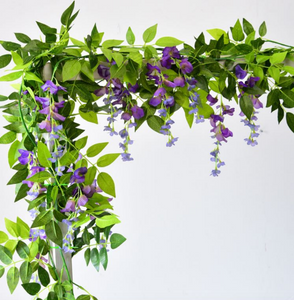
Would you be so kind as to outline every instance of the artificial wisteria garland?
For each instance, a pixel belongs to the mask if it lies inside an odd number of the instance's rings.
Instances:
[[[126,36],[127,45],[122,45],[124,40],[103,40],[103,33],[99,33],[95,25],[83,42],[70,37],[69,30],[78,13],[74,13],[74,2],[61,15],[61,29],[58,34],[56,29],[37,21],[46,41],[35,40],[22,33],[15,33],[16,39],[24,45],[13,42],[1,41],[2,47],[10,53],[0,56],[0,67],[5,68],[13,60],[15,65],[9,74],[1,77],[0,81],[12,81],[20,79],[20,83],[12,85],[18,90],[7,96],[1,96],[3,115],[9,124],[3,127],[9,131],[0,138],[1,144],[11,144],[8,155],[9,166],[17,172],[7,183],[16,185],[16,202],[25,198],[32,220],[31,227],[18,217],[16,222],[4,219],[8,234],[0,230],[0,278],[6,271],[9,290],[12,294],[21,279],[21,286],[36,300],[45,299],[89,300],[97,298],[73,281],[65,256],[74,256],[82,251],[87,265],[91,263],[98,272],[101,267],[107,269],[109,248],[114,249],[121,245],[126,239],[120,234],[113,232],[113,226],[120,222],[113,212],[112,200],[116,195],[114,181],[108,173],[100,171],[121,157],[124,162],[134,160],[129,151],[132,142],[131,132],[138,129],[145,121],[151,129],[166,137],[166,147],[174,146],[179,138],[172,135],[173,114],[182,110],[189,126],[209,120],[211,127],[210,134],[215,141],[210,156],[214,165],[211,176],[219,176],[221,167],[225,165],[220,156],[220,146],[233,136],[233,131],[226,126],[225,119],[237,113],[228,101],[234,100],[240,107],[241,121],[250,129],[245,142],[252,146],[257,145],[259,126],[256,122],[258,111],[263,105],[260,96],[267,93],[266,107],[278,112],[278,123],[285,117],[289,128],[294,132],[294,115],[287,110],[294,107],[294,69],[289,62],[294,59],[292,47],[265,39],[266,25],[262,24],[257,33],[247,20],[237,21],[230,34],[220,29],[207,30],[213,38],[207,44],[202,32],[192,47],[173,37],[164,37],[151,44],[156,35],[157,25],[148,28],[143,34],[144,45],[135,45],[135,35],[129,27]],[[103,129],[111,135],[121,136],[118,153],[100,154],[109,143],[100,142],[90,146],[85,150],[88,138],[75,119],[76,115],[89,122],[97,124],[99,114],[107,116],[107,124]],[[63,262],[62,267],[58,268],[52,255],[52,249],[58,252]],[[279,48],[262,48],[265,42],[277,43]],[[78,296],[74,295],[73,286],[77,286],[86,293]],[[15,255],[19,256],[19,260],[15,261]]]

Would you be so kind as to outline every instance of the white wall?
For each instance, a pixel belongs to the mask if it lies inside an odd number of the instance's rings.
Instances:
[[[122,247],[109,253],[110,259],[107,272],[96,273],[91,266],[86,268],[82,255],[74,261],[74,281],[84,286],[101,300],[294,300],[294,242],[293,159],[294,136],[283,122],[278,127],[276,117],[266,109],[260,114],[259,122],[263,131],[255,148],[246,145],[243,140],[249,133],[236,114],[229,123],[234,135],[221,149],[221,155],[226,164],[219,179],[209,176],[212,166],[209,153],[213,148],[209,123],[189,129],[181,112],[175,117],[174,134],[180,137],[176,146],[170,149],[165,147],[165,138],[143,126],[133,137],[136,143],[130,148],[134,161],[130,163],[118,162],[106,170],[115,178],[117,189],[117,198],[114,203],[116,212],[123,222],[114,228],[129,239]],[[294,2],[286,1],[249,0],[245,2],[228,0],[183,1],[104,1],[76,0],[76,7],[81,10],[71,35],[79,39],[88,34],[96,21],[99,31],[106,31],[105,38],[124,38],[126,30],[130,25],[138,38],[147,27],[159,23],[158,36],[174,36],[193,44],[193,36],[197,36],[204,30],[218,27],[227,30],[240,18],[246,17],[257,28],[265,19],[268,29],[267,38],[294,45],[292,31]],[[71,1],[39,1],[35,0],[19,1],[12,0],[1,6],[0,40],[13,40],[13,32],[23,32],[34,38],[39,38],[39,32],[34,20],[53,26],[58,26],[60,13],[69,5]],[[0,149],[2,199],[0,225],[4,228],[3,217],[14,219],[18,215],[29,221],[25,203],[13,204],[14,189],[5,185],[14,172],[9,171],[6,156],[9,148],[3,145]],[[117,151],[118,138],[110,139],[103,131],[103,121],[96,128],[87,125],[92,143],[111,140],[110,150]],[[1,299],[30,299],[19,287],[11,297],[4,278],[0,281]],[[0,94],[7,94],[10,90],[5,83],[0,86]]]

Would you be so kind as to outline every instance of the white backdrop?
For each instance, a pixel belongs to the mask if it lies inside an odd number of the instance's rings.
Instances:
[[[170,149],[165,147],[166,139],[144,126],[133,136],[135,143],[130,149],[135,161],[128,163],[118,161],[107,169],[116,182],[117,198],[113,201],[115,209],[123,223],[115,226],[115,231],[124,234],[129,240],[118,249],[110,252],[108,271],[97,273],[91,266],[87,268],[81,254],[74,262],[74,280],[102,300],[294,300],[294,239],[293,158],[294,136],[283,122],[277,126],[276,115],[265,109],[258,117],[263,132],[258,139],[259,145],[253,149],[242,140],[250,134],[237,115],[227,122],[235,137],[230,139],[228,143],[222,146],[221,157],[226,163],[219,178],[209,176],[212,166],[209,153],[214,148],[209,132],[209,123],[196,126],[190,131],[181,112],[175,118],[174,135],[180,137],[176,146]],[[174,36],[192,44],[195,37],[207,29],[221,28],[227,31],[238,19],[244,17],[257,27],[265,20],[268,28],[267,38],[294,45],[292,31],[294,2],[266,0],[240,2],[231,0],[183,1],[117,1],[104,1],[76,0],[76,7],[81,10],[72,30],[71,36],[80,39],[89,34],[95,21],[99,31],[105,31],[105,38],[123,39],[129,25],[137,35],[137,43],[146,28],[158,22],[158,36]],[[41,1],[33,0],[21,1],[11,0],[0,4],[1,17],[0,40],[14,40],[13,32],[22,32],[37,39],[40,35],[35,20],[59,28],[59,16],[71,1]],[[8,169],[7,157],[8,146],[1,145],[1,198],[0,225],[4,229],[4,216],[14,220],[18,215],[29,222],[25,202],[13,204],[14,194],[13,188],[5,184],[14,173]],[[88,142],[111,141],[110,151],[118,151],[119,138],[111,138],[103,132],[103,119],[98,126],[85,125],[91,135]],[[19,287],[11,297],[4,276],[0,281],[1,299],[32,299]],[[6,82],[0,85],[0,94],[7,94],[12,90]],[[1,135],[6,131],[1,129]]]

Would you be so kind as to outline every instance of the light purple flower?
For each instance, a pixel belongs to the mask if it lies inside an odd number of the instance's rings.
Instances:
[[[68,200],[64,209],[60,210],[62,212],[75,212],[76,210],[75,205],[75,201],[73,200]]]
[[[134,105],[131,109],[133,116],[135,119],[139,119],[143,117],[144,117],[144,110],[136,105]]]
[[[86,206],[84,205],[88,202],[88,198],[84,195],[83,195],[79,197],[78,202],[77,201],[78,206]]]
[[[193,71],[193,67],[191,63],[189,62],[187,58],[185,58],[181,61],[180,66],[180,68],[183,74],[191,73]]]

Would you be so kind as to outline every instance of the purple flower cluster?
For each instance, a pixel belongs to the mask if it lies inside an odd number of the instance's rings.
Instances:
[[[245,118],[240,121],[244,123],[244,125],[249,127],[250,129],[250,133],[249,137],[244,139],[246,141],[247,145],[255,146],[258,144],[256,139],[259,135],[258,131],[260,126],[255,123],[258,119],[256,115],[258,114],[257,109],[263,108],[263,106],[262,102],[258,99],[258,95],[248,95],[252,101],[253,109],[252,115],[250,119],[248,119],[241,111],[240,116],[244,117]],[[239,86],[240,93],[239,97],[240,97],[245,94],[243,88],[253,88],[260,79],[259,77],[254,77],[250,76],[245,82],[241,81],[238,82]],[[243,80],[247,75],[247,71],[243,70],[238,64],[235,69],[235,73],[237,78]]]
[[[217,141],[215,142],[216,148],[210,153],[211,157],[211,161],[214,162],[215,166],[211,173],[211,175],[215,177],[219,175],[221,171],[220,172],[219,168],[225,165],[225,164],[219,157],[221,142],[227,142],[227,138],[233,137],[233,133],[224,125],[224,119],[226,115],[233,116],[235,109],[230,107],[229,105],[224,105],[221,101],[220,105],[217,105],[216,108],[219,112],[218,114],[211,114],[210,119],[210,123],[213,128],[209,131],[213,133],[212,139],[214,137]],[[210,106],[214,106],[219,100],[210,95],[207,96],[207,100]]]

